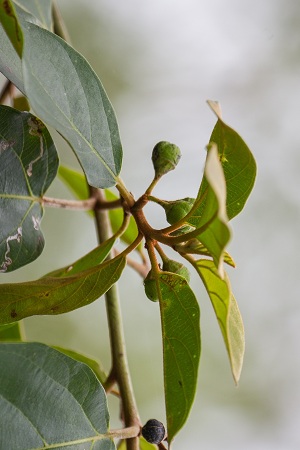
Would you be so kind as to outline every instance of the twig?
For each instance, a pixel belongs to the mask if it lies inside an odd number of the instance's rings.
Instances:
[[[117,381],[120,391],[124,416],[125,426],[128,427],[134,426],[140,428],[141,425],[134,396],[127,358],[121,313],[117,286],[115,283],[107,292],[105,296],[111,347],[112,361],[112,373]],[[95,219],[98,237],[100,243],[106,240],[110,237],[110,226],[107,211],[101,210],[95,210]],[[126,440],[127,450],[139,450],[139,438],[131,438]],[[97,190],[98,198],[104,197],[102,191]],[[90,187],[91,195],[94,196],[95,188]]]

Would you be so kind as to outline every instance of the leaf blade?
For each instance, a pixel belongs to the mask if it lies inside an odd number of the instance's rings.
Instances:
[[[157,287],[159,299],[161,315],[163,347],[165,396],[169,446],[174,437],[183,426],[188,416],[193,402],[196,389],[198,368],[200,357],[200,328],[199,326],[200,314],[198,303],[193,293],[185,279],[178,275],[166,272],[162,272],[157,279]]]
[[[25,40],[23,62],[23,74],[26,94],[34,111],[47,123],[56,129],[72,147],[87,177],[89,184],[96,187],[105,188],[115,185],[117,177],[120,173],[122,161],[122,150],[116,117],[111,104],[98,77],[85,59],[64,41],[56,35],[33,24],[28,24],[24,30]]]
[[[126,263],[126,258],[120,254],[119,256],[100,265],[71,276],[59,277],[46,276],[37,280],[28,282],[11,284],[0,284],[0,324],[5,324],[14,322],[26,317],[34,315],[53,315],[60,314],[74,310],[91,303],[96,300],[106,292],[120,277]]]
[[[58,156],[52,138],[43,123],[30,113],[17,111],[10,107],[0,105],[0,205],[1,217],[0,240],[0,272],[7,272],[12,271],[33,261],[41,254],[44,246],[44,238],[40,226],[43,214],[41,198],[55,178],[58,166]]]
[[[23,33],[20,25],[18,19],[15,9],[14,4],[11,0],[4,0],[6,1],[1,1],[0,6],[0,21],[15,50],[20,58],[22,57],[23,43]]]
[[[245,348],[244,329],[242,319],[235,299],[231,291],[230,283],[227,275],[222,279],[219,275],[213,262],[209,260],[201,259],[193,263],[203,282],[209,296],[219,324],[227,351],[233,377],[236,384],[238,383],[242,368]]]
[[[45,345],[33,343],[0,344],[0,376],[1,380],[0,393],[1,412],[0,425],[1,431],[0,442],[2,448],[27,449],[41,449],[50,445],[57,449],[68,446],[69,450],[80,450],[85,441],[86,448],[91,448],[95,444],[94,448],[101,450],[115,449],[113,442],[104,435],[108,432],[109,417],[105,392],[93,373],[86,365],[76,361]],[[11,420],[13,413],[15,420]],[[40,400],[32,402],[32,399]]]
[[[229,221],[241,212],[254,186],[256,175],[256,162],[249,148],[237,132],[226,124],[222,119],[220,109],[218,104],[214,102],[207,102],[217,116],[218,120],[210,137],[210,142],[215,142],[217,145],[221,163],[224,171],[224,175],[226,180],[227,192],[226,208]],[[203,189],[206,187],[204,183]]]
[[[192,209],[192,213],[188,218],[187,222],[191,225],[200,230],[197,238],[209,251],[214,260],[216,266],[222,276],[223,272],[223,261],[225,248],[230,239],[230,232],[226,210],[226,184],[222,167],[219,159],[217,147],[214,143],[208,147],[208,150],[203,179],[199,191],[196,202],[199,205],[194,209]],[[202,188],[205,183],[205,190]]]

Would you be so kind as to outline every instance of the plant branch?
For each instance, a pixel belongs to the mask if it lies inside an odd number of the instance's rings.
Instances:
[[[140,431],[140,427],[138,426],[130,426],[132,427],[128,427],[121,429],[110,430],[106,435],[106,436],[110,438],[127,439],[134,438],[138,435]]]
[[[125,427],[136,427],[139,431],[141,425],[134,396],[127,358],[123,328],[117,285],[115,283],[107,292],[105,296],[111,347],[112,361],[112,372],[118,384],[122,401],[122,406],[124,417]],[[110,237],[110,225],[107,212],[103,210],[95,210],[95,218],[99,242],[101,243]],[[127,450],[139,450],[139,441],[137,437],[132,437],[126,441],[127,446]],[[103,196],[103,193],[97,189],[97,196],[100,200]],[[91,195],[95,196],[95,188],[90,187]]]
[[[83,200],[73,200],[53,198],[47,197],[45,196],[40,199],[40,201],[42,204],[48,207],[61,208],[77,210],[110,209],[121,208],[121,200],[119,199],[112,201],[106,201],[104,198],[101,202],[95,197],[91,197],[87,199]]]

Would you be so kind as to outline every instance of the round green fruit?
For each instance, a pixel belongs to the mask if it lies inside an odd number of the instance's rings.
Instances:
[[[180,159],[181,155],[180,149],[174,144],[164,141],[162,141],[155,145],[152,154],[152,160],[155,172],[155,178],[159,178],[164,175],[170,171],[175,169]]]
[[[147,276],[144,280],[144,285],[145,293],[148,298],[149,299],[154,302],[158,301],[158,297],[156,281],[154,277],[153,276],[151,269]]]

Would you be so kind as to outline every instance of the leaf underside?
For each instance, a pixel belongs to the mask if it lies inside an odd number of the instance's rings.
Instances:
[[[230,283],[227,274],[225,273],[224,279],[221,278],[213,262],[209,260],[201,259],[194,263],[195,268],[199,274],[207,291],[211,301],[221,330],[227,351],[232,372],[235,383],[237,384],[239,380],[242,368],[245,346],[243,322],[235,299],[231,291]]]

